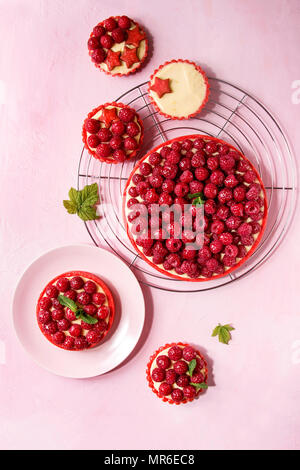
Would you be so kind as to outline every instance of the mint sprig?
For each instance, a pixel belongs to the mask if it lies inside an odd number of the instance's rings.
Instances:
[[[77,306],[76,302],[61,294],[59,294],[58,299],[61,305],[62,305],[69,308],[74,312],[77,319],[82,319],[85,323],[90,324],[94,324],[98,323],[98,319],[95,318],[88,314],[81,308]]]
[[[207,389],[208,387],[209,386],[205,383],[204,382],[200,383],[192,383],[191,381],[190,385],[194,386],[196,389],[197,392],[200,389]]]
[[[98,187],[97,183],[93,183],[93,184],[85,186],[82,190],[78,190],[71,188],[69,192],[69,200],[63,200],[63,204],[64,206],[70,214],[76,214],[84,221],[97,219],[99,217],[96,212],[96,208],[94,207],[98,201]]]
[[[195,369],[197,365],[197,363],[196,359],[194,359],[190,361],[188,367],[188,375],[192,376]]]
[[[189,193],[187,196],[188,199],[192,199],[192,205],[196,206],[200,206],[204,204],[205,202],[205,200],[202,192],[199,192],[195,193]]]
[[[234,329],[230,324],[222,325],[219,323],[217,327],[215,327],[212,333],[212,337],[214,337],[218,335],[219,341],[224,344],[229,344],[227,343],[231,340],[231,336],[230,331],[234,330]]]

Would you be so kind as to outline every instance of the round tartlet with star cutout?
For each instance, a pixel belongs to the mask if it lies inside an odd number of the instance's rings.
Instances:
[[[152,103],[159,113],[168,118],[175,119],[187,119],[199,113],[208,100],[209,92],[209,84],[206,75],[202,69],[193,62],[186,60],[179,59],[170,61],[165,63],[155,70],[150,79],[148,86],[149,97]]]
[[[148,52],[148,42],[145,32],[137,22],[125,16],[113,16],[97,24],[91,33],[88,42],[88,48],[91,59],[96,66],[109,75],[118,76],[128,75],[137,71],[145,60]]]
[[[144,131],[143,128],[143,123],[136,111],[132,108],[121,103],[111,102],[99,106],[89,113],[83,124],[82,136],[85,147],[93,157],[103,162],[111,164],[123,163],[126,160],[132,158],[136,155],[142,144]]]

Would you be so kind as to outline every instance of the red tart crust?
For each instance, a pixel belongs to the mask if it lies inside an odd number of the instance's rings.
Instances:
[[[199,135],[195,134],[176,138],[161,144],[149,152],[139,160],[129,177],[123,195],[123,217],[126,230],[129,238],[133,246],[141,258],[149,264],[154,269],[167,276],[172,278],[190,282],[203,282],[223,277],[234,271],[242,265],[255,251],[260,242],[264,232],[267,220],[267,199],[265,189],[262,181],[257,171],[250,161],[239,151],[233,146],[222,140],[204,135]],[[140,195],[134,197],[128,192],[131,187],[135,186],[133,179],[134,175],[139,174],[142,165],[146,163],[153,167],[149,161],[149,157],[156,152],[159,153],[165,147],[172,147],[173,144],[178,142],[182,144],[187,141],[193,142],[198,141],[203,142],[204,146],[209,143],[216,144],[219,150],[223,146],[228,147],[228,156],[235,154],[236,161],[235,165],[244,164],[255,178],[254,183],[244,186],[249,188],[256,184],[260,191],[258,199],[260,204],[259,215],[256,219],[244,214],[244,218],[240,217],[240,225],[245,222],[252,224],[257,223],[255,227],[257,231],[254,235],[254,228],[253,231],[253,242],[248,245],[243,245],[247,252],[241,257],[242,247],[240,249],[241,240],[235,242],[239,250],[239,254],[235,256],[235,261],[233,265],[223,265],[223,272],[212,272],[210,276],[205,269],[205,263],[199,263],[198,269],[200,274],[194,277],[187,274],[179,272],[174,268],[169,270],[165,269],[163,263],[157,264],[153,263],[153,254],[148,254],[142,244],[138,245],[138,236],[132,233],[133,224],[127,219],[130,212],[129,199],[134,199],[141,204],[145,201]],[[217,259],[219,263],[219,269],[222,269],[222,260],[225,253],[226,246],[224,242],[221,252],[211,254],[211,258]],[[230,232],[232,237],[238,238],[236,229],[227,228],[226,225],[222,231]],[[213,234],[209,231],[210,243],[219,237],[213,237]],[[217,208],[227,204],[221,204],[216,197],[216,204]],[[161,163],[156,166],[161,166],[167,161],[167,157],[162,159]],[[231,209],[229,205],[228,213],[228,217],[232,217]],[[166,240],[172,237],[170,236],[161,241],[165,247]],[[149,249],[151,250],[158,239],[155,239]],[[250,201],[244,198],[243,205]],[[212,223],[215,219],[210,218],[208,222]],[[184,242],[179,253],[180,254],[185,245]],[[173,202],[176,196],[172,192]],[[203,181],[203,186],[210,180]],[[244,238],[245,243],[249,243],[248,239]],[[182,160],[188,152],[181,156]],[[179,181],[177,172],[176,182]],[[147,183],[147,178],[143,178]],[[186,203],[190,203],[186,198]],[[205,216],[209,217],[205,211]],[[204,156],[207,159],[209,155]],[[224,171],[224,177],[227,175]],[[238,186],[243,185],[240,182]],[[227,220],[223,221],[225,225]]]
[[[84,122],[82,130],[82,139],[85,147],[92,156],[102,162],[110,164],[117,164],[136,156],[142,145],[144,134],[144,128],[142,120],[134,109],[120,102],[108,102],[97,107],[90,112]],[[88,119],[96,119],[100,122],[101,130],[105,128],[110,131],[108,140],[102,140],[98,139],[98,145],[104,144],[109,146],[110,152],[108,156],[104,157],[99,154],[96,147],[92,148],[88,143],[88,139],[92,134],[87,131],[86,127]],[[134,115],[133,119],[129,122],[122,121],[124,126],[124,130],[123,134],[115,134],[112,130],[112,125],[115,125],[116,121],[121,121],[119,114],[121,109],[127,109]],[[113,110],[115,109],[115,117],[111,116],[114,119],[105,120],[100,118],[104,115],[99,113],[102,111]],[[129,136],[127,129],[128,123],[130,126],[132,122],[138,127],[138,134],[133,136]],[[136,143],[136,148],[127,150],[125,147],[125,140],[128,138],[133,139]],[[111,140],[116,137],[121,137],[122,142],[118,148],[113,148],[110,146]],[[123,159],[116,159],[113,153],[121,151],[124,155]],[[97,138],[98,133],[94,134]]]
[[[70,271],[57,276],[47,284],[41,293],[38,299],[36,310],[37,323],[43,335],[53,344],[58,347],[66,350],[75,351],[93,348],[97,346],[105,337],[111,328],[114,320],[115,310],[115,305],[111,291],[101,278],[91,273],[83,271]],[[91,281],[96,285],[96,293],[101,295],[101,300],[94,301],[92,293],[90,296],[90,302],[87,308],[91,309],[92,304],[95,311],[92,315],[90,310],[86,313],[98,319],[98,323],[91,325],[87,325],[80,320],[70,318],[66,307],[61,306],[59,307],[62,311],[61,318],[57,319],[54,316],[53,311],[58,309],[56,304],[60,304],[57,298],[58,294],[66,295],[66,292],[60,291],[56,284],[60,279],[64,278],[69,281],[75,277],[80,277],[84,282]],[[67,343],[72,335],[68,332],[73,325],[81,325],[81,334],[77,337],[81,338],[83,344],[78,347]],[[55,324],[54,329],[58,332],[63,333],[65,337],[64,342],[59,342],[55,341],[55,336],[45,328],[49,323]],[[50,313],[50,319],[46,322],[41,322],[40,315],[41,311]],[[55,286],[58,291],[54,296],[50,296],[46,289]],[[81,293],[85,293],[83,286],[77,289],[69,287],[67,291],[75,290],[77,296]],[[87,335],[91,331],[95,332],[95,337],[92,342],[88,342]],[[51,305],[47,308],[42,307],[40,303],[51,299]],[[99,309],[106,309],[107,314],[106,319],[99,315]],[[59,324],[61,320],[66,321],[70,324],[66,328]],[[81,308],[85,309],[85,305],[82,305],[76,300],[77,305]],[[77,336],[72,338],[76,343]]]
[[[177,405],[184,404],[191,402],[200,395],[203,391],[203,389],[198,390],[194,398],[184,398],[179,402],[175,402],[170,396],[162,396],[159,392],[155,387],[154,382],[151,376],[151,372],[152,366],[155,366],[154,362],[159,355],[164,351],[174,346],[178,346],[182,349],[185,347],[190,347],[190,345],[186,343],[179,342],[177,343],[167,343],[166,345],[162,346],[151,356],[147,365],[146,374],[148,385],[158,398],[159,398],[164,402]],[[205,359],[201,353],[197,349],[193,348],[197,355],[197,360],[201,360],[202,367],[201,372],[204,378],[203,382],[207,384],[208,378],[208,372],[207,363]],[[175,361],[171,361],[171,369]]]
[[[89,39],[95,38],[95,31],[98,26],[104,28],[104,34],[109,36],[113,39],[113,32],[106,30],[105,26],[105,22],[111,19],[115,20],[117,29],[122,29],[125,35],[124,41],[118,43],[113,40],[113,45],[109,48],[101,46],[101,42],[99,48],[102,52],[104,61],[98,62],[93,56],[96,49],[88,47],[90,57],[95,66],[108,75],[115,76],[126,76],[135,72],[140,69],[140,68],[145,61],[148,54],[149,45],[144,29],[134,20],[127,17],[130,22],[130,28],[119,28],[118,23],[121,17],[119,16],[114,16],[100,22],[96,26],[91,33]],[[99,42],[102,36],[98,36]]]
[[[158,67],[152,74],[148,83],[148,95],[150,100],[152,104],[158,112],[160,114],[169,119],[180,119],[178,120],[188,119],[200,113],[200,112],[207,102],[209,97],[210,87],[207,77],[205,73],[199,65],[194,62],[188,60],[179,59],[175,60],[168,61]],[[202,85],[204,88],[201,93],[203,95],[198,106],[191,112],[184,115],[168,113],[164,111],[158,104],[158,98],[160,99],[159,93],[151,93],[151,88],[153,91],[153,85],[155,86],[156,75],[163,70],[167,66],[171,64],[188,64],[194,67],[195,70],[201,75],[203,83]],[[163,88],[163,93],[162,98],[165,94],[169,94],[168,87],[171,89],[170,97],[172,98],[173,103],[176,102],[176,93],[173,93],[172,88],[172,79],[169,79],[168,83],[161,84]],[[192,102],[193,101],[190,97],[184,101]],[[161,80],[164,82],[167,80]]]

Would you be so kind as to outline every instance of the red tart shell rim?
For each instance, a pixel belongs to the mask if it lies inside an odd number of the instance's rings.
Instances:
[[[137,117],[138,123],[140,127],[141,131],[139,140],[138,147],[134,150],[127,156],[125,161],[135,157],[141,148],[143,143],[144,133],[144,127],[143,122],[136,110],[133,108],[120,102],[107,102],[95,108],[89,113],[84,121],[82,129],[82,140],[85,148],[89,153],[92,156],[96,159],[104,163],[111,164],[118,164],[122,163],[115,160],[111,160],[103,158],[98,156],[95,151],[90,148],[87,142],[87,132],[85,128],[85,122],[90,119],[102,109],[107,108],[105,107],[111,106],[124,109],[127,108],[134,111]]]
[[[184,347],[191,345],[187,343],[177,342],[172,343],[168,343],[165,345],[160,347],[155,353],[151,355],[149,361],[147,365],[146,374],[148,385],[151,389],[162,401],[177,405],[184,404],[190,402],[196,399],[203,391],[203,389],[199,390],[194,398],[185,398],[180,402],[176,402],[170,398],[165,397],[160,395],[158,391],[154,386],[152,378],[150,373],[152,364],[157,357],[162,351],[166,349],[177,345]],[[199,357],[204,361],[205,365],[205,378],[204,382],[207,383],[208,379],[208,373],[207,362],[202,354],[195,348],[193,348],[196,352]]]
[[[179,280],[189,282],[205,282],[221,278],[226,276],[240,267],[248,260],[255,251],[259,244],[264,233],[267,221],[268,212],[266,191],[263,183],[256,169],[249,159],[242,154],[239,150],[227,142],[215,137],[211,137],[206,135],[195,134],[193,135],[180,136],[165,142],[152,149],[143,157],[136,164],[129,176],[123,193],[123,204],[122,211],[125,228],[130,241],[140,257],[153,268],[168,277]],[[221,274],[205,278],[191,278],[185,277],[171,273],[170,272],[159,267],[147,258],[137,245],[130,231],[129,224],[126,215],[126,200],[127,190],[131,182],[133,176],[142,163],[153,153],[165,146],[177,141],[181,141],[187,139],[197,139],[195,138],[209,139],[219,143],[228,145],[229,147],[243,157],[243,158],[250,166],[255,173],[264,195],[264,214],[261,225],[261,230],[256,239],[244,258],[241,259],[238,263],[226,270]]]
[[[73,351],[78,352],[87,350],[98,346],[103,340],[110,330],[113,324],[115,313],[115,305],[113,297],[111,292],[108,286],[102,279],[95,275],[91,273],[83,271],[79,271],[70,271],[60,274],[50,281],[48,283],[44,288],[39,297],[37,303],[36,311],[36,315],[37,323],[41,332],[48,341],[55,346],[68,351]],[[55,282],[62,277],[73,277],[75,276],[81,276],[93,281],[100,286],[103,290],[106,296],[108,301],[108,305],[110,309],[110,313],[109,320],[107,324],[107,329],[103,333],[99,342],[94,345],[92,344],[87,348],[81,350],[71,349],[66,348],[63,344],[57,344],[52,341],[51,336],[45,333],[42,329],[39,321],[38,320],[39,306],[40,300],[44,297],[46,289]]]
[[[210,92],[210,87],[207,76],[203,69],[198,65],[194,62],[189,60],[180,59],[174,60],[168,61],[158,67],[152,74],[148,83],[148,95],[152,105],[153,105],[157,112],[168,119],[179,120],[185,120],[191,118],[200,113],[203,108],[206,104],[209,98]],[[150,91],[151,83],[154,77],[161,69],[167,65],[172,63],[187,63],[194,66],[197,71],[201,74],[204,80],[206,87],[206,93],[204,98],[201,104],[197,110],[187,116],[176,117],[163,112],[159,107],[153,97],[151,96]]]

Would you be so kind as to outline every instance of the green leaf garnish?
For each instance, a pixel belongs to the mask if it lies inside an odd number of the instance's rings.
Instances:
[[[78,309],[77,304],[71,299],[61,294],[59,294],[58,297],[58,299],[61,305],[62,305],[69,308],[71,310],[76,314],[76,313]]]
[[[208,385],[207,384],[203,382],[204,383],[192,383],[191,381],[190,385],[194,386],[198,392],[199,389],[207,389],[208,387]]]
[[[77,319],[80,319],[84,321],[85,323],[90,324],[94,324],[98,323],[98,319],[95,318],[88,314],[82,309],[78,309],[76,313],[75,314]]]
[[[93,184],[85,186],[82,190],[78,190],[71,188],[69,192],[69,200],[64,200],[63,203],[64,206],[70,214],[77,214],[83,221],[99,219],[99,217],[96,212],[96,208],[94,207],[98,201],[98,187],[97,183],[93,183]]]
[[[212,335],[213,337],[218,335],[219,339],[220,342],[224,344],[228,344],[229,340],[231,340],[231,336],[230,331],[234,330],[234,329],[230,324],[222,325],[220,324],[216,327],[215,327],[212,333]]]
[[[202,192],[198,192],[194,193],[189,193],[187,196],[188,199],[193,199],[195,198],[203,195]]]
[[[194,359],[190,361],[188,367],[189,367],[188,374],[188,375],[192,376],[197,364],[197,363],[196,359]]]
[[[58,299],[61,305],[62,305],[69,308],[74,312],[77,319],[80,319],[89,324],[94,324],[98,323],[98,319],[95,318],[85,312],[84,309],[78,307],[76,303],[76,302],[61,294],[59,294]]]
[[[192,199],[192,205],[196,206],[200,206],[204,204],[205,202],[205,200],[202,192],[199,192],[195,193],[190,193],[187,195],[188,199]]]

